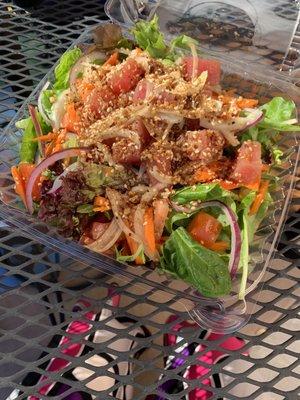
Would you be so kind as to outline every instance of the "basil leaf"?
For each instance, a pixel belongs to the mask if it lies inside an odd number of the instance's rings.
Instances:
[[[229,294],[231,290],[231,280],[227,265],[223,258],[216,253],[202,246],[192,239],[183,227],[180,227],[173,232],[165,243],[162,249],[162,256],[160,262],[162,272],[167,272],[179,278],[192,285],[203,295],[209,297],[217,297]]]
[[[174,226],[177,227],[181,226],[185,227],[188,225],[189,221],[189,219],[196,213],[189,213],[189,214],[181,212],[172,211],[165,224],[165,226],[168,232],[170,233],[175,229]]]
[[[172,197],[172,201],[173,201],[179,204],[185,204],[192,201],[202,201],[219,200],[230,206],[232,206],[235,210],[234,199],[237,199],[237,197],[234,193],[224,189],[217,183],[211,183],[209,184],[200,184],[188,187],[182,189],[177,191]]]

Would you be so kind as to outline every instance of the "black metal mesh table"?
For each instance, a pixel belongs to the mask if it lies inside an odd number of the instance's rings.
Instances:
[[[75,262],[31,240],[27,234],[1,223],[0,240],[0,398],[4,400],[14,390],[14,398],[23,399],[30,395],[40,398],[53,398],[53,391],[42,393],[46,385],[60,382],[65,385],[64,393],[54,398],[66,400],[71,393],[80,392],[83,399],[122,398],[120,394],[126,385],[133,385],[135,400],[157,393],[162,382],[172,379],[177,381],[177,391],[164,397],[172,399],[181,399],[194,389],[204,387],[212,393],[212,398],[239,399],[296,399],[299,387],[299,367],[298,356],[300,345],[298,334],[299,328],[299,241],[299,198],[297,191],[276,255],[264,279],[263,291],[253,292],[254,313],[248,325],[236,335],[244,341],[240,351],[225,349],[222,345],[227,338],[219,337],[212,341],[199,330],[188,326],[176,334],[174,326],[188,317],[180,307],[180,299],[145,285],[137,287],[133,282],[122,282],[116,278],[100,274],[88,267]],[[85,27],[104,17],[102,2],[44,0],[27,11],[6,2],[0,2],[0,127],[4,128],[25,99],[58,57]],[[188,366],[205,362],[197,360],[199,354],[208,355],[218,350],[222,355],[219,362],[205,372],[201,380],[187,380],[184,372]],[[187,343],[202,344],[198,354],[186,357],[182,365],[164,373],[164,358],[176,355],[176,351]],[[70,323],[80,319],[89,324],[88,333],[75,336],[70,331]],[[45,366],[55,358],[63,359],[65,363],[61,373],[45,372]],[[80,342],[86,349],[75,357],[62,351]],[[177,338],[177,347],[164,346],[164,336],[172,331]],[[205,379],[218,374],[223,387],[208,387]],[[92,357],[104,353],[110,355],[104,364],[91,363]],[[118,307],[110,302],[112,287],[116,296],[121,292],[121,302]],[[127,339],[135,344],[122,351],[118,344]],[[284,1],[277,1],[276,10],[284,15]],[[69,339],[58,349],[54,344],[62,340],[62,336]],[[121,373],[121,364],[130,366],[132,370]],[[92,312],[101,317],[92,319],[86,313]],[[84,310],[74,306],[80,301],[84,303]],[[94,339],[99,333],[106,332],[105,338]],[[272,52],[269,59],[275,64],[277,59]],[[177,320],[169,319],[174,313],[178,316]],[[136,338],[136,332],[144,333]],[[81,373],[81,379],[74,380]]]

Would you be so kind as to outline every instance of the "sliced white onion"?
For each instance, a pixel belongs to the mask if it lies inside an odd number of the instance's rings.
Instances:
[[[38,102],[38,108],[39,112],[41,115],[44,121],[49,125],[51,125],[51,121],[47,115],[45,111],[43,106],[42,101],[43,92],[49,88],[50,83],[51,82],[47,81],[41,90],[39,94],[37,104]]]
[[[99,239],[96,240],[92,243],[85,246],[92,250],[101,253],[103,253],[107,251],[112,248],[119,238],[122,232],[115,218],[114,217],[109,226]]]
[[[149,187],[145,185],[140,184],[138,185],[137,185],[131,188],[131,192],[136,193],[144,193],[148,191]]]
[[[63,181],[62,178],[66,176],[69,172],[74,171],[78,168],[78,162],[75,162],[66,168],[63,172],[63,173],[56,177],[56,179],[54,180],[52,188],[46,193],[51,194],[52,194],[56,192],[61,186]]]
[[[60,94],[54,103],[52,107],[51,122],[52,127],[56,129],[60,129],[61,121],[66,111],[65,107],[67,99],[67,97],[70,91],[71,90],[67,89],[60,93]]]
[[[172,184],[172,177],[161,173],[158,170],[156,166],[155,166],[150,170],[148,171],[150,175],[154,178],[159,182],[161,183],[166,187]]]
[[[198,59],[199,61],[196,47],[194,43],[189,43],[189,46],[191,50],[192,58],[193,62],[192,67],[192,82],[196,77],[197,79],[197,73],[198,61]]]
[[[111,188],[107,188],[106,191],[106,195],[109,201],[115,218],[117,223],[120,228],[125,234],[125,235],[129,236],[136,241],[136,242],[141,243],[141,242],[135,234],[126,224],[122,219],[120,209],[124,202],[119,192]]]
[[[200,125],[207,129],[211,129],[216,130],[223,134],[228,143],[236,147],[239,143],[239,140],[235,136],[236,132],[241,132],[247,129],[256,124],[260,121],[263,116],[263,112],[258,109],[245,109],[249,114],[245,117],[238,117],[228,122],[220,122],[217,120],[208,120],[205,118],[200,118]]]
[[[140,181],[142,178],[146,170],[146,168],[144,164],[141,164],[141,165],[138,172],[137,179],[138,180]]]
[[[176,115],[173,113],[168,112],[170,111],[165,110],[162,111],[158,111],[156,114],[156,116],[160,118],[162,120],[170,124],[178,124],[182,122],[184,118],[180,115]]]
[[[137,132],[127,129],[121,129],[116,127],[112,127],[103,132],[99,133],[98,137],[100,140],[104,140],[123,137],[121,138],[127,138],[133,142],[140,146],[140,136]]]
[[[29,212],[32,214],[34,210],[33,205],[32,193],[34,185],[36,181],[41,174],[43,172],[50,166],[56,162],[63,159],[68,158],[79,156],[82,152],[86,152],[88,150],[85,148],[71,148],[65,150],[59,151],[54,153],[50,156],[39,163],[32,172],[29,178],[26,188],[26,206]]]
[[[70,72],[69,79],[69,83],[71,87],[75,82],[79,74],[83,72],[86,63],[91,63],[98,59],[104,61],[108,58],[107,57],[105,53],[101,51],[97,50],[95,50],[79,58],[72,68]]]
[[[236,215],[235,214],[230,207],[221,202],[217,200],[208,201],[201,203],[196,204],[198,205],[192,207],[184,206],[185,207],[180,206],[174,202],[171,203],[173,208],[177,211],[182,212],[189,213],[197,211],[203,208],[216,206],[222,209],[227,218],[230,225],[231,233],[231,247],[230,258],[228,268],[232,278],[235,276],[238,269],[240,259],[241,245],[242,241],[241,238],[241,234]]]
[[[141,198],[141,203],[148,203],[152,201],[154,197],[156,197],[159,192],[166,188],[166,185],[159,182],[153,186],[151,186],[147,192],[145,192]]]

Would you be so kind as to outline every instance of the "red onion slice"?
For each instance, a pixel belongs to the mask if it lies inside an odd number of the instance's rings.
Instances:
[[[29,178],[26,188],[26,204],[28,211],[32,214],[34,210],[33,205],[32,193],[35,182],[43,171],[56,162],[63,159],[72,157],[79,156],[82,152],[88,150],[85,148],[72,148],[60,151],[53,154],[47,158],[42,160],[36,167],[32,172]]]
[[[230,225],[231,233],[231,247],[230,258],[228,268],[232,278],[235,276],[238,269],[240,259],[241,245],[242,241],[241,238],[241,234],[236,215],[235,214],[230,207],[221,202],[217,200],[209,201],[197,204],[195,208],[194,204],[192,209],[187,206],[180,206],[174,202],[171,203],[173,209],[179,212],[191,213],[199,210],[203,208],[215,206],[221,208],[228,220]]]
[[[107,251],[112,248],[119,238],[122,232],[116,220],[116,218],[113,218],[113,219],[108,227],[98,240],[96,240],[92,243],[86,246],[87,247],[92,250],[101,253],[103,253]]]

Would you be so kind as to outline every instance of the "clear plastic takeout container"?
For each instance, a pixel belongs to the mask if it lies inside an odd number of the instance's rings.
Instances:
[[[292,82],[292,68],[287,72],[278,72],[278,64],[283,64],[294,35],[297,18],[297,13],[284,22],[270,7],[271,2],[251,1],[169,1],[159,2],[155,1],[109,0],[106,4],[106,12],[112,21],[121,25],[126,35],[130,35],[128,28],[136,20],[149,18],[156,12],[160,17],[161,25],[167,37],[183,32],[200,39],[200,49],[206,57],[220,60],[222,64],[222,85],[226,88],[236,89],[238,94],[259,99],[262,104],[277,95],[292,99],[299,105],[299,90]],[[28,105],[36,102],[38,95],[45,82],[53,78],[54,66],[25,102],[0,138],[0,169],[1,191],[0,218],[27,232],[35,239],[54,249],[64,253],[76,260],[127,282],[132,282],[136,285],[146,285],[154,290],[162,290],[176,296],[183,307],[200,326],[222,333],[230,333],[242,327],[249,318],[254,300],[249,301],[249,294],[255,290],[258,282],[262,280],[267,267],[274,253],[288,209],[291,198],[299,154],[296,136],[292,133],[281,135],[280,146],[284,153],[284,163],[272,171],[281,179],[276,191],[272,193],[274,201],[269,213],[263,222],[250,248],[251,260],[245,302],[238,300],[238,282],[234,283],[234,288],[230,296],[218,299],[211,299],[203,297],[184,282],[169,278],[143,266],[136,267],[122,264],[111,258],[94,252],[71,240],[64,238],[57,233],[54,227],[48,226],[26,212],[14,190],[14,183],[10,173],[10,168],[18,163],[18,154],[22,133],[15,126],[16,121],[27,116]],[[72,45],[91,43],[91,30],[86,30]],[[265,27],[261,18],[262,8],[269,12]],[[278,36],[278,28],[283,31],[280,43],[274,37]],[[280,62],[274,62],[274,54],[282,55]],[[272,36],[272,25],[277,27]]]

